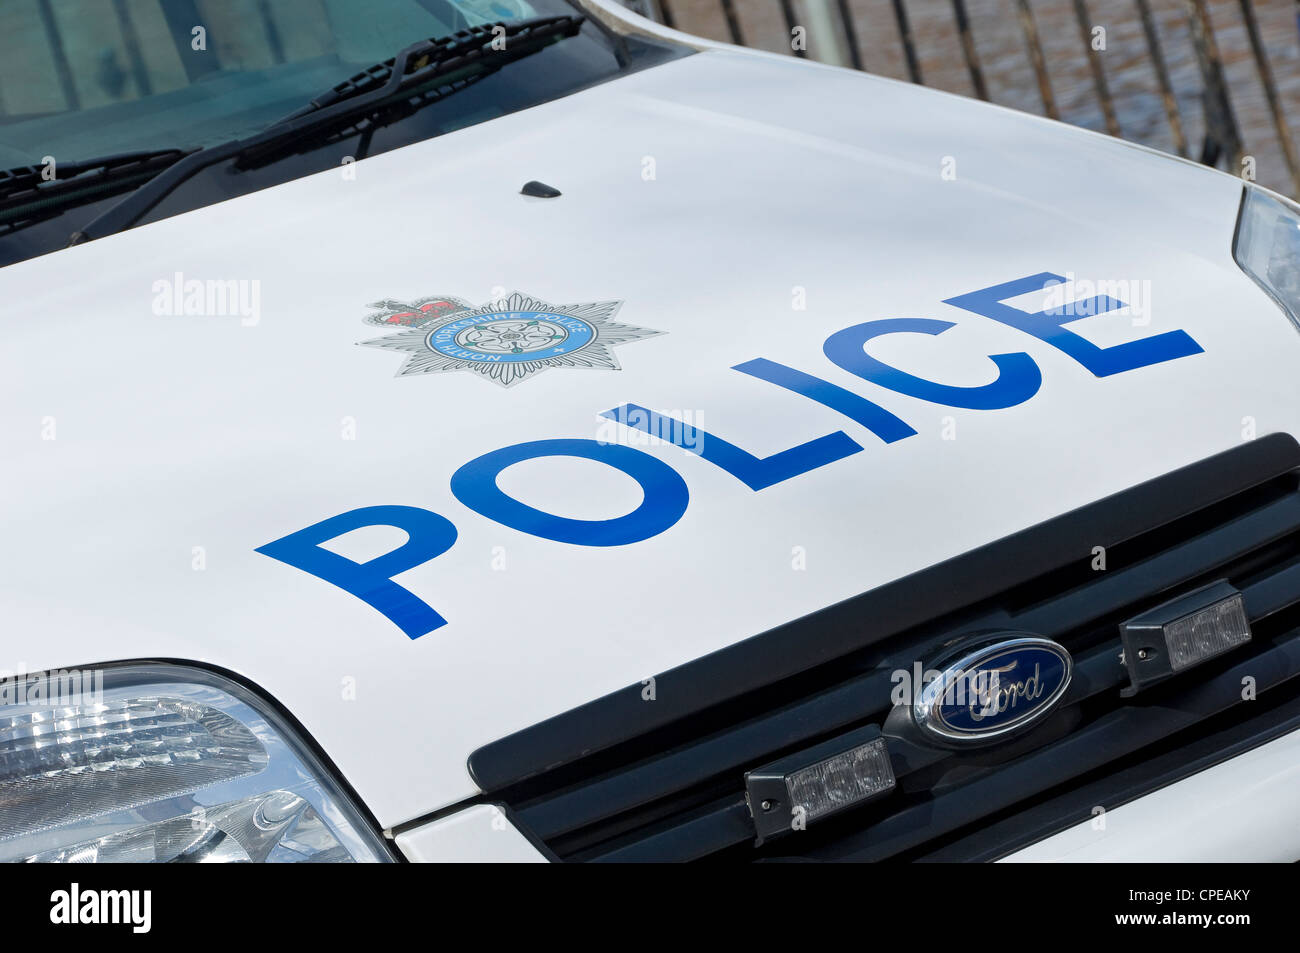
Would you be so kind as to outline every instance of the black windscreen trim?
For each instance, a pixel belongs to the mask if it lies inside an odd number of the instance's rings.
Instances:
[[[1114,546],[1300,467],[1300,445],[1292,435],[1277,432],[1184,467],[705,656],[656,676],[657,699],[653,705],[642,701],[642,683],[634,684],[489,744],[470,754],[467,768],[482,791],[492,792],[606,749],[746,693],[827,662],[1004,590],[1091,556],[1093,546]],[[859,624],[862,618],[873,620],[870,629]]]

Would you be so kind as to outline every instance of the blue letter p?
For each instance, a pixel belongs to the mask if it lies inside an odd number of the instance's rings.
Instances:
[[[431,511],[409,506],[385,505],[359,508],[324,520],[260,547],[256,551],[320,578],[356,596],[383,614],[410,638],[415,639],[444,625],[446,620],[423,601],[390,578],[445,553],[457,539],[457,531],[449,520]],[[320,544],[362,527],[382,525],[395,527],[408,533],[409,539],[395,550],[361,563],[321,548]]]

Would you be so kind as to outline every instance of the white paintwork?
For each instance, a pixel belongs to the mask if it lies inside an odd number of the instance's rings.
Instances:
[[[397,835],[394,842],[409,861],[429,863],[545,863],[546,857],[512,825],[500,808],[490,805],[476,805]]]
[[[476,794],[464,760],[476,747],[603,694],[1234,445],[1248,416],[1262,433],[1300,430],[1300,336],[1229,258],[1239,181],[1074,128],[869,76],[729,49],[712,49],[554,102],[357,163],[355,182],[331,171],[14,266],[0,271],[4,542],[0,555],[0,665],[32,670],[135,658],[194,659],[240,672],[283,703],[319,742],[386,828]],[[537,438],[598,436],[598,413],[624,401],[697,413],[694,423],[761,456],[842,428],[865,452],[758,493],[673,445],[644,448],[678,470],[690,486],[690,509],[673,529],[638,545],[596,550],[535,539],[487,521],[459,504],[447,489],[452,471],[483,452]],[[370,301],[447,294],[485,302],[496,288],[516,288],[555,302],[624,299],[619,319],[668,333],[618,348],[623,371],[551,370],[508,391],[465,373],[395,379],[399,356],[354,344],[377,334],[360,322]],[[453,521],[461,534],[452,551],[397,578],[450,621],[416,642],[356,598],[253,549],[354,507],[392,503],[430,508]],[[1151,282],[1152,324],[1136,329],[1125,315],[1090,318],[1074,327],[1103,345],[1183,327],[1207,353],[1101,380],[1049,346],[994,322],[941,305],[940,299],[1045,270]],[[1031,401],[1004,411],[958,411],[891,393],[834,368],[820,353],[827,334],[870,318],[925,316],[958,323],[940,339],[898,334],[872,352],[931,379],[974,386],[992,377],[988,354],[1025,350],[1041,364],[1045,386]],[[756,356],[778,360],[867,396],[910,422],[921,433],[889,447],[830,410],[728,368]],[[530,466],[531,487],[508,473],[505,487],[571,516],[616,515],[636,501],[619,477],[560,463]],[[260,280],[262,321],[246,328],[238,318],[155,316],[152,284],[179,271],[191,278]],[[558,186],[560,200],[523,199],[517,191],[530,178]],[[807,310],[791,309],[794,287],[806,288]],[[193,547],[204,547],[207,569],[191,569]],[[940,178],[945,156],[956,159],[956,180]],[[357,440],[340,439],[345,417],[356,421]],[[56,421],[57,440],[41,440],[45,418]],[[370,556],[400,540],[373,537]]]
[[[1095,829],[1093,821],[1081,823],[1004,858],[1004,862],[1295,862],[1300,859],[1300,820],[1297,816],[1297,788],[1300,784],[1300,732],[1293,732],[1137,800],[1105,812],[1103,829]]]

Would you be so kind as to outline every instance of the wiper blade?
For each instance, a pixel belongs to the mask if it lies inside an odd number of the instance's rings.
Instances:
[[[399,55],[376,64],[338,84],[273,125],[269,129],[384,87],[391,83],[397,58],[409,56],[405,68],[417,82],[401,83],[408,88],[426,80],[446,75],[468,65],[475,65],[500,53],[512,53],[512,47],[525,46],[514,53],[532,52],[540,41],[552,42],[562,37],[575,35],[586,18],[582,15],[562,15],[530,18],[511,22],[503,21],[471,27],[445,37],[422,41],[402,51]],[[500,58],[509,62],[518,56]]]
[[[533,18],[475,26],[441,38],[421,41],[395,57],[378,63],[335,86],[261,132],[270,141],[253,145],[240,154],[238,166],[242,170],[256,165],[259,159],[302,141],[300,122],[308,122],[307,132],[343,127],[342,139],[361,131],[347,125],[371,116],[402,117],[457,91],[509,64],[538,51],[563,38],[576,35],[586,18],[582,14]],[[312,121],[349,103],[354,106],[339,113],[340,120]],[[410,55],[405,69],[396,69],[396,62],[402,55]],[[272,135],[279,129],[292,130],[293,135]]]
[[[536,52],[565,37],[576,35],[586,18],[581,15],[566,15],[480,25],[445,37],[423,40],[406,48],[392,58],[367,69],[312,100],[301,109],[252,136],[199,150],[178,160],[70,237],[70,246],[132,228],[181,183],[203,169],[235,157],[247,161],[299,142],[304,136],[356,122],[391,105],[402,96],[461,74],[488,73]]]
[[[11,204],[28,202],[34,199],[144,175],[152,175],[196,150],[166,149],[124,153],[66,162],[18,167],[0,172],[0,212],[5,211]]]
[[[98,201],[137,187],[196,150],[172,149],[133,152],[45,165],[31,165],[0,171],[0,235],[6,235],[61,214],[67,207]]]

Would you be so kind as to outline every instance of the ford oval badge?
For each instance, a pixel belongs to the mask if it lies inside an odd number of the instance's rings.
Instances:
[[[1008,633],[1006,638],[971,651],[943,667],[936,678],[920,687],[914,699],[913,718],[920,731],[950,744],[983,742],[1002,738],[1023,729],[1049,714],[1064,694],[1071,680],[1072,660],[1066,648],[1044,637]]]

